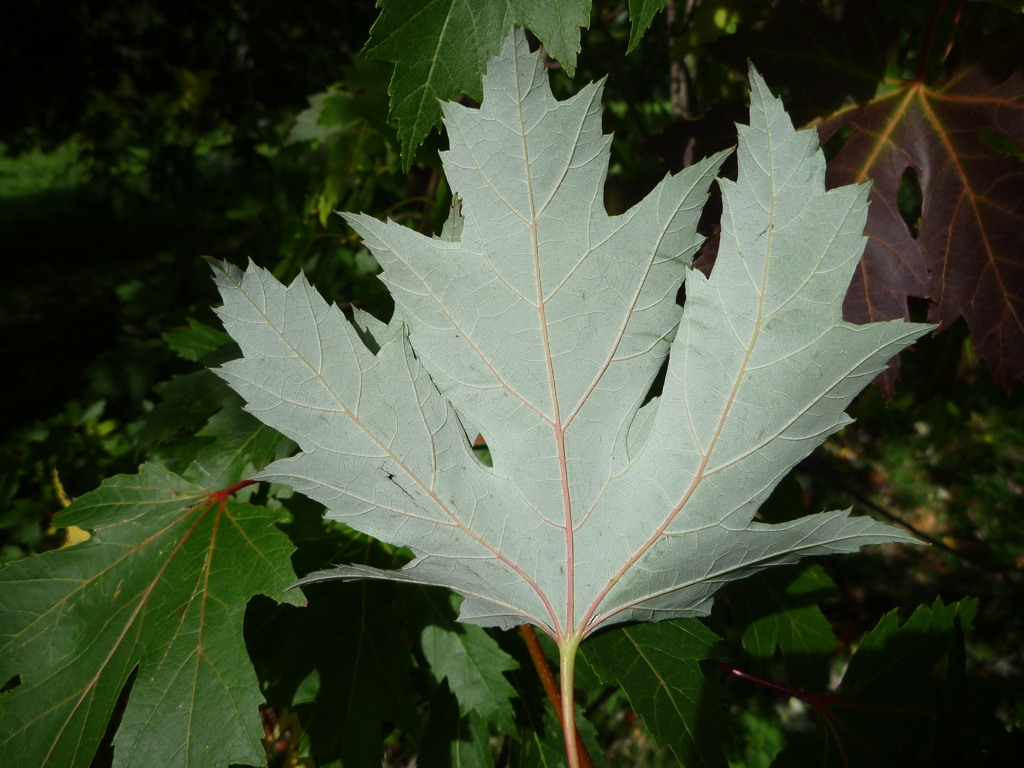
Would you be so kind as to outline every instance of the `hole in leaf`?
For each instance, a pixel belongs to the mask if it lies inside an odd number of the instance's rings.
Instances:
[[[1024,151],[1010,137],[1000,133],[986,129],[978,130],[977,136],[980,142],[985,146],[990,149],[1000,153],[1013,156],[1024,161]]]
[[[650,388],[643,401],[641,407],[662,394],[664,384],[667,375],[668,361],[667,357],[663,362],[657,374],[652,383]]]
[[[20,685],[21,683],[20,675],[15,675],[5,684],[0,688],[0,694],[6,693]]]
[[[116,702],[102,739],[93,758],[92,766],[109,766],[113,764],[114,745],[113,740],[121,724],[127,705],[132,690],[138,674],[139,669],[137,665],[129,676]]]
[[[912,237],[917,238],[921,220],[922,204],[923,197],[922,192],[916,171],[912,168],[908,167],[901,178],[897,200],[899,212],[910,230]]]
[[[479,461],[487,467],[493,467],[493,461],[489,449],[483,436],[479,433],[472,442],[473,451]]]
[[[928,322],[928,314],[931,303],[928,299],[912,296],[908,296],[907,301],[909,316],[912,322],[919,323],[923,323]]]

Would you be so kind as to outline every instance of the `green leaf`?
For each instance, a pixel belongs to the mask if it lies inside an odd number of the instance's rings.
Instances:
[[[176,377],[153,387],[162,399],[147,416],[138,438],[140,444],[146,445],[163,442],[181,431],[195,429],[226,403],[236,400],[230,390],[223,382],[206,370],[202,370]]]
[[[78,526],[93,533],[89,541],[13,563],[0,570],[0,679],[20,676],[20,684],[4,695],[0,724],[0,765],[88,766],[110,718],[116,700],[134,668],[139,670],[115,739],[114,765],[165,765],[176,761],[193,767],[262,762],[259,689],[242,639],[242,623],[248,598],[262,593],[292,602],[302,601],[296,593],[279,594],[294,576],[288,559],[293,547],[274,524],[279,514],[197,486],[155,465],[144,465],[137,476],[118,476],[80,498],[54,520],[57,526]]]
[[[828,681],[827,655],[836,649],[837,642],[830,624],[816,603],[821,599],[838,595],[838,589],[819,565],[812,563],[805,566],[773,570],[758,574],[736,585],[729,593],[734,624],[743,630],[742,639],[743,648],[759,663],[759,671],[766,672],[773,661],[777,646],[787,659],[786,670],[791,683],[803,689],[823,689]]]
[[[188,318],[189,329],[181,329],[165,333],[164,338],[169,347],[184,359],[198,362],[208,355],[227,345],[233,344],[231,337],[222,331],[214,329],[192,318]]]
[[[389,91],[391,98],[391,116],[398,122],[404,171],[411,167],[416,150],[431,130],[440,125],[442,116],[440,101],[454,101],[463,93],[478,101],[482,98],[481,83],[489,55],[497,54],[512,23],[527,27],[541,40],[550,56],[561,63],[570,77],[574,74],[580,46],[580,28],[589,26],[591,0],[380,0],[381,13],[371,29],[371,36],[362,53],[367,57],[395,63],[395,70]],[[314,136],[308,128],[304,135]]]
[[[650,27],[656,14],[662,11],[665,6],[665,0],[629,0],[629,11],[631,26],[627,55],[634,50],[645,33]]]
[[[590,22],[591,0],[510,0],[515,22],[526,27],[537,36],[544,45],[548,55],[559,62],[571,78],[575,73],[577,55],[580,51],[581,28],[588,28]]]
[[[485,719],[475,714],[462,716],[458,702],[445,681],[436,689],[429,702],[430,716],[422,743],[417,754],[417,764],[442,768],[493,768],[494,762],[490,747],[490,736]]]
[[[432,589],[417,589],[409,607],[419,614],[421,648],[437,681],[447,680],[447,685],[459,702],[462,714],[467,715],[474,712],[504,732],[515,734],[514,714],[510,698],[516,695],[515,690],[503,673],[518,668],[519,664],[508,654],[501,650],[496,641],[480,627],[456,623],[455,619],[461,600],[458,596],[444,594]]]
[[[805,700],[819,713],[824,723],[816,731],[790,735],[788,746],[778,755],[775,767],[813,766],[853,768],[857,766],[875,766],[892,756],[903,755],[909,760],[927,761],[937,735],[948,744],[951,734],[936,734],[935,726],[948,718],[951,703],[944,697],[942,684],[934,675],[936,665],[950,653],[949,663],[955,666],[946,694],[956,690],[955,679],[962,673],[963,655],[957,657],[961,629],[968,632],[977,608],[977,601],[964,601],[946,606],[937,598],[932,607],[920,606],[901,627],[895,611],[887,614],[872,631],[866,634],[851,658],[838,690],[834,695],[804,696]]]
[[[203,447],[182,474],[185,479],[206,488],[220,488],[227,487],[245,478],[250,477],[272,460],[283,439],[279,433],[263,424],[254,417],[232,404],[214,415],[196,435],[201,438],[214,438],[214,442]]]
[[[698,662],[716,657],[719,638],[696,619],[688,619],[615,629],[596,637],[581,647],[582,657],[595,671],[602,682],[621,684],[636,714],[640,715],[659,746],[670,746],[681,764],[688,766],[726,766],[722,745],[728,733],[718,705],[716,687],[702,673]]]
[[[391,589],[385,585],[362,583],[329,590],[315,587],[307,590],[308,605],[300,609],[286,605],[263,611],[247,620],[246,643],[261,662],[258,671],[267,684],[265,689],[269,704],[297,709],[303,723],[310,753],[322,764],[338,761],[347,768],[379,768],[383,757],[382,720],[400,724],[414,733],[418,722],[412,709],[416,699],[408,673],[413,658],[395,628]]]
[[[477,100],[481,98],[481,79],[488,55],[498,50],[511,22],[509,3],[501,0],[382,0],[381,13],[371,29],[371,36],[362,53],[369,58],[395,62],[395,70],[390,88],[392,117],[398,122],[404,171],[411,166],[416,149],[431,130],[441,122],[440,100],[453,101],[463,92]]]

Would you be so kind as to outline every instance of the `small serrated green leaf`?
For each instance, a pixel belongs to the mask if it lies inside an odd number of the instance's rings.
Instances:
[[[183,430],[195,429],[226,403],[237,400],[227,385],[207,370],[201,370],[174,378],[153,387],[162,400],[147,414],[138,438],[140,444],[147,445],[163,442]]]
[[[581,28],[588,28],[590,22],[591,0],[513,0],[510,4],[514,9],[516,22],[526,27],[537,36],[544,45],[548,55],[559,62],[570,77],[574,76],[577,56],[580,51]]]
[[[411,166],[415,151],[432,128],[440,124],[441,114],[439,100],[454,101],[463,92],[477,100],[481,99],[481,80],[488,55],[498,50],[511,22],[508,2],[489,0],[382,0],[380,14],[371,29],[370,38],[363,51],[366,57],[395,63],[395,69],[389,92],[391,96],[391,115],[398,123],[398,134],[402,144],[403,169],[408,170]]]
[[[516,692],[504,674],[520,667],[514,658],[500,648],[495,640],[479,627],[457,623],[456,618],[462,599],[456,595],[446,596],[433,590],[416,589],[417,601],[427,614],[423,616],[426,624],[420,632],[420,644],[437,681],[446,679],[459,704],[464,715],[474,712],[507,733],[515,733],[515,717],[510,699]]]
[[[184,478],[203,487],[214,488],[227,487],[255,474],[272,460],[284,437],[243,410],[232,402],[212,417],[196,436],[202,438],[214,438],[213,442],[203,447],[182,474]]]
[[[631,26],[627,55],[633,51],[639,43],[645,33],[650,27],[656,14],[662,11],[665,6],[665,0],[629,0],[629,11]]]
[[[433,589],[416,588],[413,593],[415,597],[409,604],[408,612],[418,614],[419,623],[423,625],[420,631],[421,647],[437,681],[445,680],[458,701],[463,715],[475,712],[504,732],[515,734],[514,714],[510,698],[516,695],[515,690],[503,673],[519,668],[519,664],[496,643],[482,628],[456,622],[458,608],[462,601],[458,595],[445,594]]]
[[[206,325],[192,318],[188,318],[189,329],[179,329],[165,333],[164,338],[169,347],[184,359],[197,362],[224,346],[233,345],[233,341],[229,335],[223,332]]]

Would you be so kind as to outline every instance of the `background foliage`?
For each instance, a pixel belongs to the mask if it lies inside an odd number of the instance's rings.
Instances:
[[[1014,3],[754,0],[597,3],[560,0],[561,27],[536,4],[321,1],[315,4],[70,2],[57,14],[44,3],[17,0],[0,28],[4,109],[0,115],[0,235],[7,256],[0,314],[9,374],[0,473],[0,558],[2,751],[39,765],[140,764],[133,742],[169,751],[202,738],[199,730],[161,718],[158,692],[181,704],[187,693],[145,672],[217,657],[233,671],[221,694],[238,703],[242,724],[199,761],[260,763],[260,694],[265,753],[272,765],[408,765],[556,765],[564,761],[555,717],[522,636],[455,624],[457,597],[381,584],[315,586],[281,597],[288,563],[298,576],[335,562],[398,566],[406,555],[321,521],[318,507],[281,487],[250,486],[220,495],[293,446],[258,427],[206,367],[235,356],[208,307],[217,299],[200,254],[263,264],[284,280],[304,270],[327,298],[386,319],[391,311],[373,261],[332,210],[368,211],[430,233],[440,227],[451,200],[439,167],[430,95],[473,100],[488,41],[518,19],[544,43],[559,96],[607,75],[605,129],[615,131],[606,206],[619,214],[664,175],[736,140],[732,120],[743,118],[747,56],[780,92],[798,123],[819,123],[834,184],[874,179],[869,255],[847,301],[847,318],[930,317],[944,328],[904,356],[901,369],[854,401],[855,423],[831,439],[781,486],[761,514],[770,521],[846,506],[902,524],[931,540],[929,548],[892,547],[759,576],[728,589],[710,620],[626,628],[585,643],[580,667],[581,735],[595,765],[718,765],[1003,764],[1020,748],[1024,538],[1024,410],[1020,401],[1021,229],[1024,224],[1024,81],[1019,56],[1024,27]],[[121,562],[113,518],[151,498],[130,498],[129,487],[168,504],[156,560],[135,555],[139,532],[125,537],[132,595],[115,579],[85,578],[88,590],[25,597],[26,574],[58,562]],[[11,623],[62,606],[108,605],[122,593],[124,602],[92,619],[139,634],[116,670],[66,634],[66,653],[38,652]],[[91,747],[58,759],[44,718],[17,725],[24,703],[49,711],[29,673],[38,668],[55,703],[86,693],[108,703],[80,727]],[[213,520],[268,537],[258,551],[276,553],[274,574],[259,574]],[[424,55],[461,63],[446,82],[416,70]],[[218,585],[220,554],[253,582]],[[709,204],[703,267],[714,261],[714,211]],[[187,621],[209,598],[224,606],[224,616]],[[180,581],[164,600],[158,590],[180,566]],[[419,110],[403,97],[420,89]],[[590,21],[577,46],[571,31]]]

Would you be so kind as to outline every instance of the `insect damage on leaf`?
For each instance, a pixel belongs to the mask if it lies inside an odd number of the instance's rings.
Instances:
[[[532,622],[573,650],[584,636],[609,623],[706,615],[718,587],[766,567],[883,542],[914,540],[899,530],[840,510],[773,525],[753,521],[755,511],[790,468],[849,420],[842,410],[893,356],[930,327],[897,321],[857,326],[842,321],[842,299],[864,246],[867,188],[853,185],[825,192],[825,166],[814,131],[797,132],[760,77],[751,70],[751,125],[739,127],[739,180],[721,182],[724,201],[720,255],[710,279],[687,269],[702,239],[694,229],[723,153],[666,178],[641,202],[621,216],[608,217],[601,200],[612,138],[601,133],[600,83],[561,103],[552,96],[542,60],[516,29],[489,63],[481,108],[442,104],[452,149],[441,154],[448,183],[462,202],[440,239],[364,215],[345,215],[382,266],[397,312],[388,326],[360,312],[354,326],[300,277],[287,288],[257,266],[215,265],[224,304],[219,314],[246,356],[217,371],[248,402],[248,410],[301,445],[302,453],[269,466],[259,478],[284,483],[328,506],[328,517],[415,553],[415,560],[396,572],[355,565],[311,575],[303,580],[378,578],[450,587],[465,596],[460,619],[501,628]],[[641,407],[666,356],[668,371],[662,394]],[[478,461],[470,444],[480,434],[494,466]],[[685,310],[673,300],[684,277],[688,284]]]

